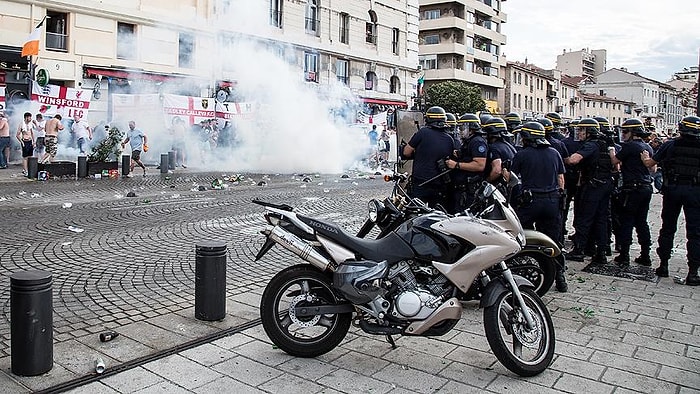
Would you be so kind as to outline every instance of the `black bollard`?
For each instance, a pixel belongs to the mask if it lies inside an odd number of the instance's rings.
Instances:
[[[29,157],[28,160],[27,164],[28,174],[28,178],[33,179],[37,179],[38,173],[38,158],[34,157]]]
[[[196,245],[195,286],[195,318],[206,321],[215,321],[224,319],[226,312],[226,243],[204,242]]]
[[[169,151],[168,154],[168,166],[170,170],[175,170],[176,162],[176,152],[174,151]]]
[[[85,178],[88,176],[87,161],[87,156],[86,156],[80,155],[82,156],[78,156],[77,169],[77,177],[80,178]]]
[[[131,156],[129,155],[122,155],[122,167],[121,165],[122,176],[127,176],[130,172]]]
[[[22,376],[34,376],[42,374],[52,369],[53,361],[52,292],[52,275],[47,271],[31,270],[14,273],[10,275],[11,342],[11,369],[14,374]]]
[[[169,157],[167,153],[163,154],[161,154],[160,167],[160,173],[163,174],[167,174],[168,172],[168,161]]]

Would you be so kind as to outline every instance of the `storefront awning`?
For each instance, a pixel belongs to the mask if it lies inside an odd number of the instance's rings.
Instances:
[[[406,107],[407,105],[405,102],[392,100],[383,99],[369,98],[362,98],[363,102],[367,103],[385,105],[390,105],[395,106]]]
[[[189,79],[200,80],[203,82],[207,82],[202,78],[188,75],[178,74],[165,74],[141,70],[109,67],[93,66],[84,65],[84,75],[89,78],[93,78],[99,76],[122,79],[141,80],[147,80],[157,82],[166,82],[181,81],[184,79]]]

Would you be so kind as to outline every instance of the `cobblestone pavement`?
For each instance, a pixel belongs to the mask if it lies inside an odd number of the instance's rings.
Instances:
[[[700,392],[700,290],[665,279],[655,283],[583,273],[584,262],[569,264],[570,293],[553,292],[543,297],[553,315],[557,338],[557,354],[549,370],[534,378],[517,378],[496,361],[483,334],[482,312],[475,303],[467,303],[461,323],[450,334],[439,338],[398,337],[395,351],[382,339],[353,330],[339,348],[317,359],[295,359],[274,348],[256,321],[260,296],[267,280],[283,267],[299,260],[278,247],[257,263],[252,260],[263,240],[258,231],[263,228],[262,209],[249,201],[255,197],[291,204],[306,213],[338,222],[351,230],[360,228],[368,198],[384,196],[390,187],[380,180],[323,175],[302,183],[300,176],[270,175],[266,186],[256,186],[263,176],[256,175],[224,190],[197,191],[197,185],[207,185],[222,174],[181,173],[128,179],[32,182],[0,174],[0,214],[2,218],[0,245],[2,319],[0,326],[0,392],[37,391],[91,375],[96,357],[103,357],[109,371],[139,360],[149,361],[79,387],[73,392],[394,392],[597,392],[605,393],[648,392],[681,393]],[[54,368],[39,377],[19,377],[10,372],[9,274],[26,269],[44,269],[54,274]],[[218,240],[228,244],[227,285],[227,316],[222,322],[204,322],[194,319],[194,251],[197,241]],[[177,350],[180,345],[247,323],[246,330],[185,350]],[[676,255],[671,262],[672,275],[686,275],[684,237],[677,237]],[[98,332],[114,328],[121,335],[109,343],[99,343]],[[651,220],[657,230],[660,197],[655,196]],[[169,355],[153,360],[147,358],[158,353]],[[138,196],[125,197],[130,190]]]

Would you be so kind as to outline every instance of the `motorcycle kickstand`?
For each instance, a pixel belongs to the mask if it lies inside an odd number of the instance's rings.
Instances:
[[[393,350],[397,349],[397,347],[394,340],[393,339],[391,335],[386,335],[386,339],[389,344],[391,345],[392,349]]]

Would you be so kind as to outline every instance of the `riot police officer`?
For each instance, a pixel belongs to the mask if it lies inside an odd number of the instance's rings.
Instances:
[[[562,116],[555,112],[550,112],[545,114],[545,118],[552,122],[553,126],[553,130],[550,133],[551,137],[560,141],[566,138],[562,132],[563,122]],[[545,129],[546,132],[546,126]]]
[[[555,128],[553,122],[548,118],[540,118],[535,120],[544,127],[546,139],[554,150],[558,151],[563,161],[570,156],[565,144],[561,140],[556,138],[554,132]]]
[[[506,114],[504,118],[508,132],[512,134],[516,134],[517,132],[518,131],[515,131],[521,127],[521,119],[519,114],[515,112],[511,112],[507,114]]]
[[[652,195],[652,180],[649,170],[642,161],[640,155],[644,150],[653,156],[653,149],[642,139],[649,135],[640,119],[631,118],[623,122],[621,126],[624,142],[620,151],[616,153],[614,147],[608,147],[611,160],[613,164],[621,164],[622,185],[619,196],[619,215],[620,223],[619,240],[616,234],[616,241],[619,245],[619,255],[613,260],[622,265],[630,264],[630,257],[629,252],[632,241],[632,230],[636,228],[641,249],[641,255],[634,260],[638,265],[651,266],[650,252],[651,238],[647,217]]]
[[[613,185],[613,189],[611,195],[611,201],[608,208],[607,219],[607,232],[608,236],[605,248],[605,252],[607,256],[612,256],[612,249],[610,246],[614,234],[615,240],[616,250],[619,250],[620,213],[622,209],[621,205],[622,201],[620,191],[621,187],[620,180],[619,165],[614,165],[612,173]],[[619,151],[621,147],[616,143],[621,140],[610,124],[607,118],[600,116],[593,117],[598,123],[600,127],[600,132],[606,141],[612,141],[616,151]]]
[[[460,117],[460,121],[465,125],[462,136],[463,136],[461,147],[459,149],[456,160],[449,159],[446,163],[448,168],[453,169],[454,189],[451,212],[457,212],[462,211],[471,206],[474,200],[474,194],[484,179],[484,172],[488,150],[487,142],[484,138],[485,133],[480,125],[480,120],[473,114],[465,114]]]
[[[453,138],[457,147],[461,140],[461,137],[457,125],[458,127],[457,119],[454,114],[450,113],[446,113],[446,122],[445,122],[448,127],[448,132]]]
[[[445,159],[452,155],[455,148],[455,144],[446,124],[446,114],[443,108],[436,106],[427,109],[425,116],[425,126],[421,128],[411,138],[407,145],[402,147],[403,158],[414,160],[409,192],[411,197],[421,199],[429,205],[446,204],[448,200],[447,188],[450,183],[449,175],[443,168]]]
[[[566,256],[572,260],[583,261],[585,248],[590,236],[596,248],[591,262],[595,264],[603,264],[608,263],[605,255],[608,238],[607,229],[607,219],[612,188],[612,174],[613,166],[607,148],[613,145],[611,141],[607,141],[600,132],[600,127],[597,121],[591,118],[583,118],[578,125],[579,140],[586,138],[580,149],[567,159],[567,163],[571,165],[580,164],[581,173],[580,180],[580,190],[577,196],[576,205],[581,207],[576,212],[574,247]]]
[[[488,144],[488,152],[484,174],[485,178],[490,182],[494,183],[501,179],[502,169],[509,166],[516,152],[515,148],[506,140],[512,135],[507,131],[507,127],[504,120],[495,117],[488,120],[482,130],[485,132]]]
[[[663,200],[661,217],[662,225],[659,235],[657,253],[660,259],[660,264],[655,273],[661,277],[668,277],[668,262],[672,252],[674,236],[677,228],[679,214],[683,209],[686,222],[687,254],[688,272],[685,284],[693,286],[700,285],[700,277],[697,272],[700,267],[700,117],[694,116],[685,116],[678,125],[680,137],[670,140],[663,144],[651,158],[646,150],[640,153],[647,168],[662,162],[664,170]]]
[[[561,210],[565,168],[560,154],[550,146],[550,143],[546,140],[544,127],[539,122],[527,122],[521,127],[520,132],[524,145],[523,149],[517,152],[513,160],[511,171],[520,175],[523,191],[532,195],[532,201],[517,208],[517,214],[524,228],[537,229],[551,238],[562,246],[561,237]],[[566,292],[568,288],[564,274],[565,268],[565,262],[562,258],[558,260],[555,279],[557,291]]]
[[[580,174],[578,166],[569,164],[565,162],[566,171],[565,178],[565,184],[566,198],[562,217],[563,223],[563,234],[567,233],[566,225],[568,220],[568,216],[572,201],[574,200],[577,193]],[[578,119],[573,119],[568,125],[568,136],[562,140],[569,153],[579,151],[582,142],[578,139],[577,128],[579,121]],[[576,209],[580,207],[578,205],[574,205],[573,217],[575,221],[576,213]]]

